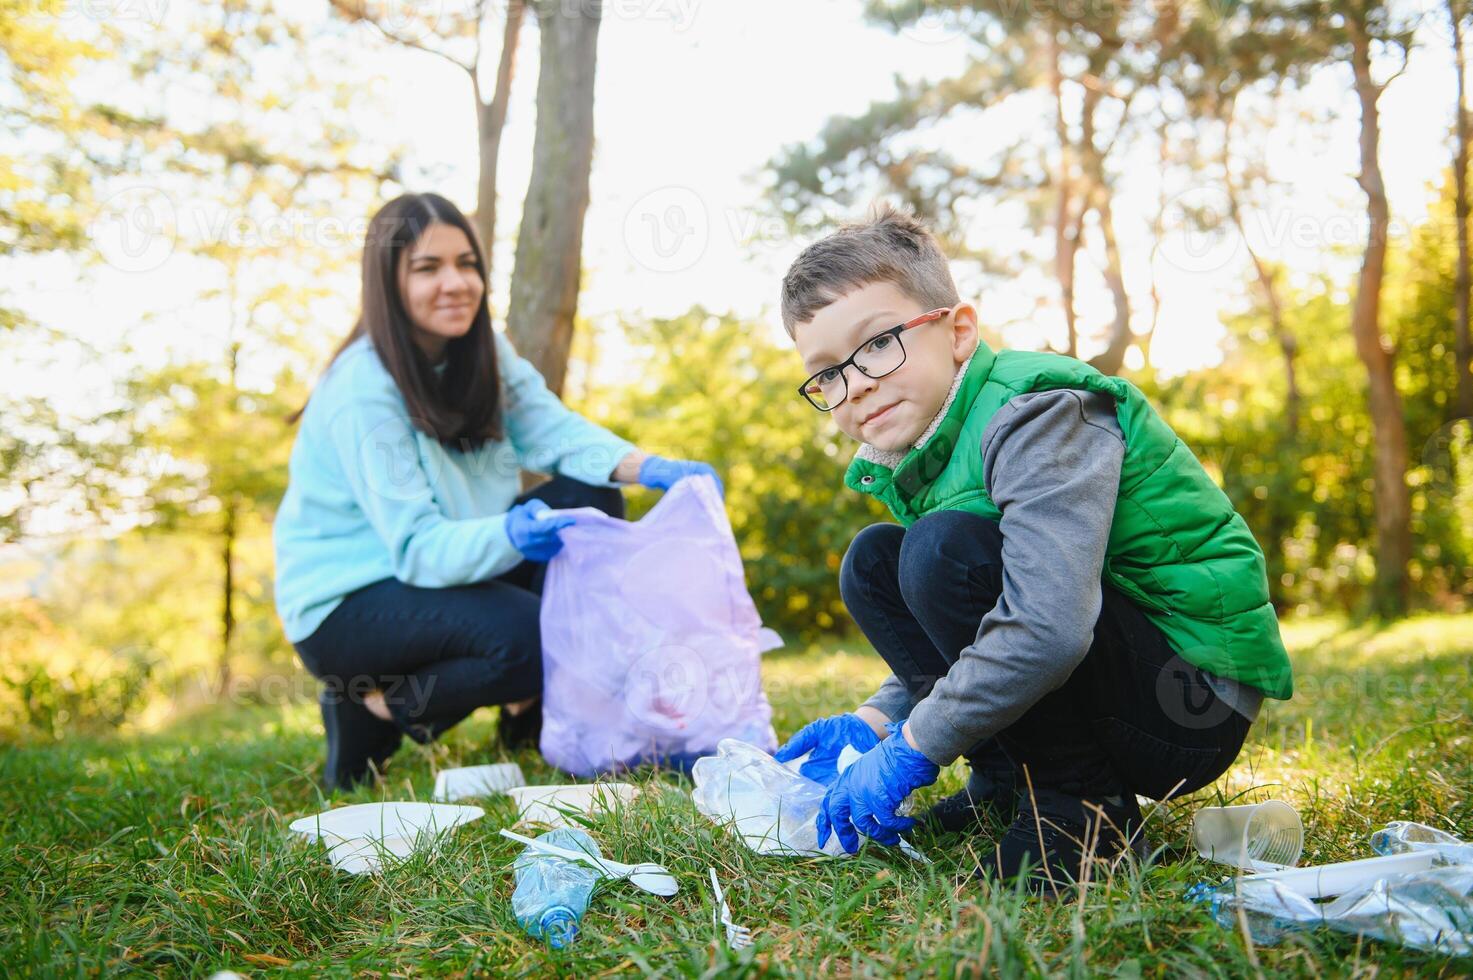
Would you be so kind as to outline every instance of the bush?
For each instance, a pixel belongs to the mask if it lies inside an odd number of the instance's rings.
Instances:
[[[28,600],[0,608],[0,647],[4,652],[0,669],[0,738],[10,743],[40,739],[58,741],[70,734],[110,732],[122,726],[147,700],[156,665],[151,658],[92,647],[46,617],[37,604]]]

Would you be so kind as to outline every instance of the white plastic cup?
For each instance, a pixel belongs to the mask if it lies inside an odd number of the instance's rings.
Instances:
[[[1294,807],[1278,799],[1257,804],[1201,808],[1193,817],[1193,843],[1199,854],[1205,858],[1249,871],[1275,871],[1295,866],[1303,852],[1303,823]]]

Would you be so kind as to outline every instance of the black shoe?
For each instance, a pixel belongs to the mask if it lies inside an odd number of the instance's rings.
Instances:
[[[542,725],[542,701],[539,696],[533,703],[516,715],[509,714],[504,705],[499,711],[498,736],[503,747],[508,750],[526,747],[538,747]]]
[[[341,693],[324,689],[318,694],[327,742],[327,754],[323,777],[324,787],[329,792],[348,789],[383,769],[384,764],[399,747],[402,736],[397,726],[376,717],[362,704]]]
[[[985,828],[990,815],[1005,825],[1013,820],[1017,810],[1017,796],[1011,772],[1004,776],[983,773],[973,769],[964,789],[942,799],[922,813],[919,819],[922,826],[936,833],[975,831]]]
[[[1035,893],[1055,898],[1079,879],[1086,859],[1112,860],[1128,847],[1141,859],[1147,851],[1141,831],[1142,816],[1134,795],[1128,792],[1091,801],[1042,789],[1031,799],[1025,799],[1016,818],[998,843],[990,862],[977,869],[977,874],[1012,881],[1027,869],[1026,888]]]

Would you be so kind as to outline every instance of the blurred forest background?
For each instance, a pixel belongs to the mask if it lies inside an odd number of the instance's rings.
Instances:
[[[729,512],[762,617],[794,646],[849,629],[835,575],[851,535],[884,514],[840,485],[853,446],[793,394],[801,367],[777,324],[772,277],[764,317],[698,305],[677,314],[590,319],[573,312],[593,268],[581,249],[597,179],[599,5],[561,2],[320,3],[0,0],[0,263],[0,717],[0,739],[19,742],[122,727],[144,728],[218,700],[310,696],[273,609],[270,522],[285,485],[293,429],[284,424],[353,320],[362,229],[377,206],[406,190],[437,190],[437,169],[380,122],[420,81],[391,71],[409,51],[457,78],[475,151],[475,197],[459,200],[493,250],[493,317],[570,404],[650,450],[712,462],[726,479]],[[810,138],[766,146],[751,212],[779,260],[880,198],[906,205],[930,220],[955,260],[959,286],[978,300],[989,343],[1068,352],[1139,384],[1219,481],[1264,546],[1273,598],[1283,617],[1340,610],[1359,620],[1467,610],[1473,593],[1473,376],[1470,372],[1466,38],[1473,2],[1163,0],[1048,6],[970,0],[874,2],[829,8],[864,15],[863,30],[910,45],[937,31],[966,53],[946,77],[896,76],[891,95],[854,114],[832,114]],[[1441,102],[1427,104],[1424,155],[1441,174],[1419,213],[1393,213],[1382,175],[1381,102],[1418,58],[1450,66]],[[1172,329],[1157,277],[1198,263],[1229,266],[1236,288],[1197,303],[1223,326],[1203,367],[1166,373],[1152,358],[1153,340]],[[170,285],[147,317],[95,330],[38,300],[27,284],[57,276],[84,293],[103,276],[150,282],[164,268]],[[1304,180],[1276,171],[1277,147],[1289,139],[1328,146],[1350,134],[1354,167],[1318,179],[1355,182],[1335,222],[1293,223]],[[501,138],[517,100],[536,105],[525,187],[506,182]],[[681,203],[659,197],[629,220],[677,228]],[[1318,267],[1290,261],[1289,237],[1327,257]],[[1148,251],[1124,247],[1124,226],[1146,230]],[[992,135],[1021,111],[1027,121],[1009,141]],[[702,174],[691,173],[682,192],[701,194]],[[635,514],[653,500],[630,490]],[[659,248],[634,260],[659,267]],[[755,59],[750,71],[788,71]]]

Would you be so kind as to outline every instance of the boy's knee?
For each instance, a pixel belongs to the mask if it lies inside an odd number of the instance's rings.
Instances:
[[[1001,564],[1001,534],[997,522],[963,511],[937,511],[919,518],[906,532],[900,552],[899,571],[901,590],[907,601],[966,583],[966,576],[958,574],[959,570],[986,564]]]
[[[841,596],[846,605],[852,609],[855,602],[860,600],[863,590],[877,563],[895,560],[899,555],[902,537],[907,533],[900,525],[882,523],[871,525],[861,530],[850,543],[842,561],[839,575]]]

